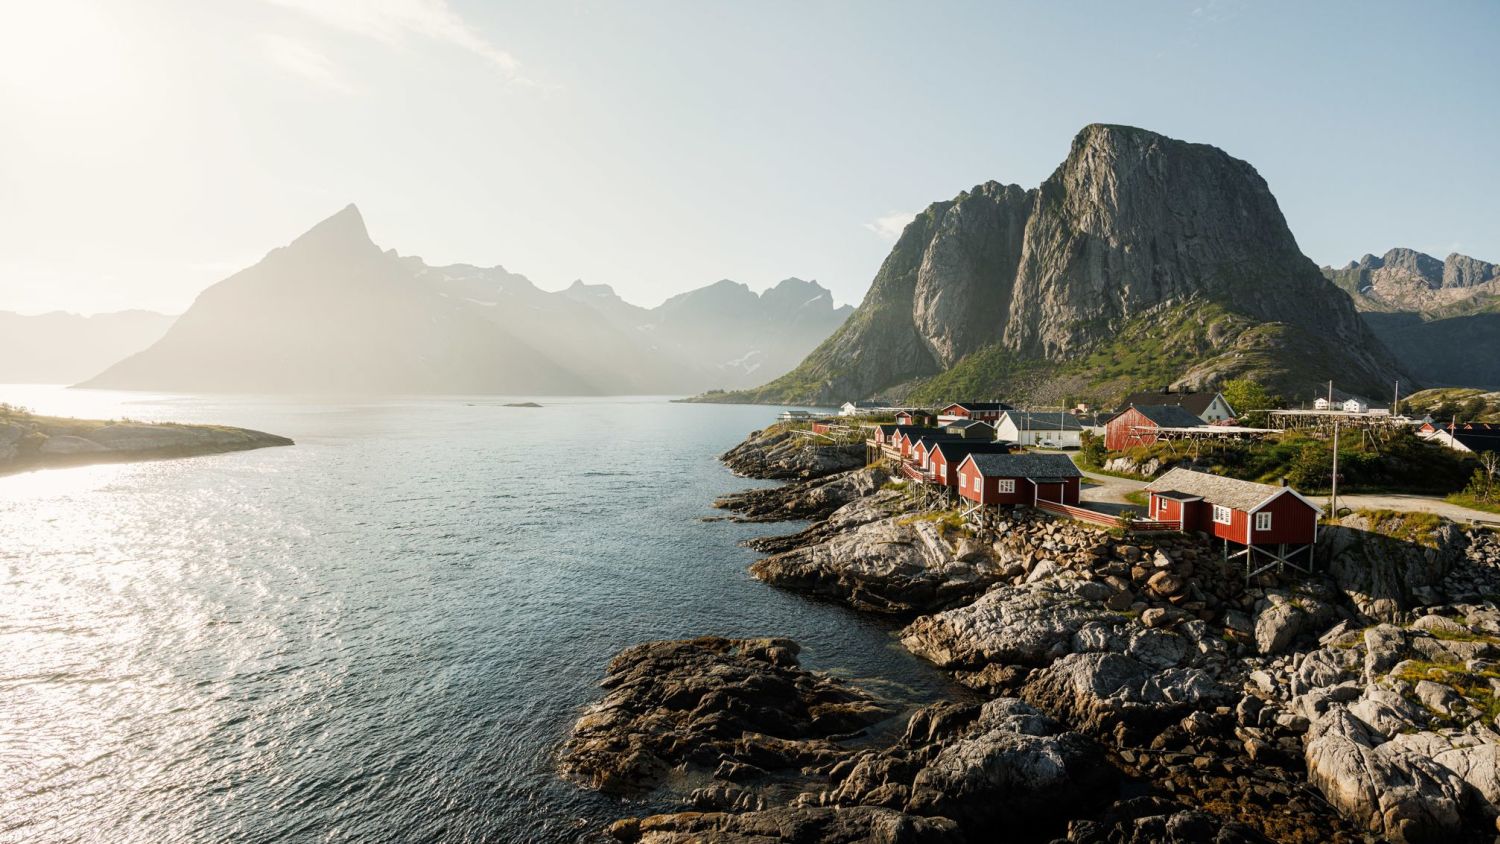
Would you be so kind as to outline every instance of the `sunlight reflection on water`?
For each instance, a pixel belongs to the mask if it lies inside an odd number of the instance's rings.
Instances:
[[[615,651],[635,641],[709,633],[792,636],[805,644],[804,660],[918,700],[948,689],[945,680],[897,647],[888,626],[766,587],[746,575],[754,554],[735,545],[739,538],[796,527],[699,522],[715,496],[753,483],[730,476],[713,458],[771,416],[767,408],[672,405],[657,399],[543,399],[543,409],[504,408],[499,398],[398,399],[316,404],[248,397],[160,398],[28,387],[5,389],[2,399],[47,413],[233,423],[292,436],[298,446],[189,459],[40,471],[0,478],[0,841],[571,840],[582,821],[597,822],[640,810],[564,784],[553,775],[553,752]]]

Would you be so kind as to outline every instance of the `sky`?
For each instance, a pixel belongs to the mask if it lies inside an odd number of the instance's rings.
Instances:
[[[0,310],[102,312],[136,307],[179,313],[203,290],[354,201],[378,244],[437,263],[500,264],[550,290],[584,278],[645,306],[725,277],[762,289],[790,276],[819,280],[842,302],[858,303],[905,221],[928,204],[990,179],[1034,187],[1061,162],[1076,131],[1090,122],[1125,123],[1216,146],[1252,163],[1270,184],[1304,252],[1323,265],[1398,246],[1500,260],[1500,3],[1266,2],[822,2],[353,0],[0,0]]]

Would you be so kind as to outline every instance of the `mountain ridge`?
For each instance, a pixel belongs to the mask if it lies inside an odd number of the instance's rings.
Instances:
[[[1183,142],[1136,127],[1092,123],[1077,134],[1063,163],[1034,190],[991,181],[929,206],[904,229],[855,313],[794,371],[757,389],[712,397],[716,400],[822,404],[857,398],[923,395],[923,382],[957,370],[984,368],[961,380],[968,388],[1020,399],[1102,398],[1167,383],[1208,386],[1231,377],[1253,377],[1280,391],[1295,393],[1332,378],[1372,395],[1402,373],[1344,295],[1300,251],[1269,188],[1252,166],[1210,145]],[[1185,308],[1216,320],[1191,338],[1199,351],[1169,370],[1148,361],[1119,370],[1108,383],[1091,380],[1076,362],[1104,353],[1115,364],[1136,354],[1116,341],[1130,335],[1146,346],[1175,327],[1152,322]]]
[[[259,262],[207,288],[158,342],[81,382],[87,387],[208,392],[262,392],[623,394],[682,393],[750,383],[754,372],[783,372],[844,319],[848,310],[833,308],[831,293],[814,282],[795,282],[821,291],[822,304],[789,321],[784,310],[769,309],[778,301],[740,286],[751,300],[715,310],[712,297],[693,290],[674,298],[702,307],[673,324],[671,308],[644,309],[624,301],[609,286],[576,283],[561,291],[546,291],[502,266],[428,265],[420,258],[382,249],[371,240],[359,209],[351,203],[267,254]]]

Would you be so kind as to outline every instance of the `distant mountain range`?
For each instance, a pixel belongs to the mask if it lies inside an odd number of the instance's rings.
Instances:
[[[674,393],[747,386],[786,371],[841,323],[852,309],[834,307],[830,292],[815,283],[789,278],[761,295],[727,280],[673,298],[651,310],[625,303],[607,286],[576,283],[565,291],[547,292],[502,267],[428,266],[419,258],[381,250],[371,241],[359,211],[352,204],[252,266],[207,289],[157,342],[84,381],[85,387],[202,392],[487,393],[556,395]]]
[[[1114,399],[1130,391],[1173,385],[1209,386],[1235,376],[1252,378],[1287,396],[1310,395],[1330,378],[1350,392],[1384,396],[1402,370],[1345,296],[1301,253],[1269,188],[1253,167],[1212,146],[1182,142],[1138,128],[1095,124],[1079,132],[1066,159],[1040,187],[1029,190],[992,181],[928,207],[908,225],[877,274],[862,304],[847,322],[793,371],[754,390],[704,397],[708,400],[822,404],[873,397],[912,401],[989,397],[1052,402],[1073,398]]]
[[[175,317],[142,310],[130,310],[89,316],[60,312],[32,316],[0,311],[0,383],[70,384],[97,374],[106,367],[153,344],[165,334]]]
[[[1379,257],[1369,254],[1338,269],[1323,267],[1323,274],[1348,293],[1368,324],[1417,379],[1427,386],[1467,386],[1493,390],[1500,389],[1500,266],[1456,253],[1442,260],[1410,249],[1396,248]]]

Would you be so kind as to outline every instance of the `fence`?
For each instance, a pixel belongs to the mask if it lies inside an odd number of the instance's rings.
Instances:
[[[1070,518],[1105,527],[1118,527],[1121,523],[1117,517],[1098,511],[1046,500],[1037,500],[1036,505],[1039,509]],[[1176,523],[1146,520],[1133,520],[1128,528],[1133,531],[1174,531],[1178,529]]]

